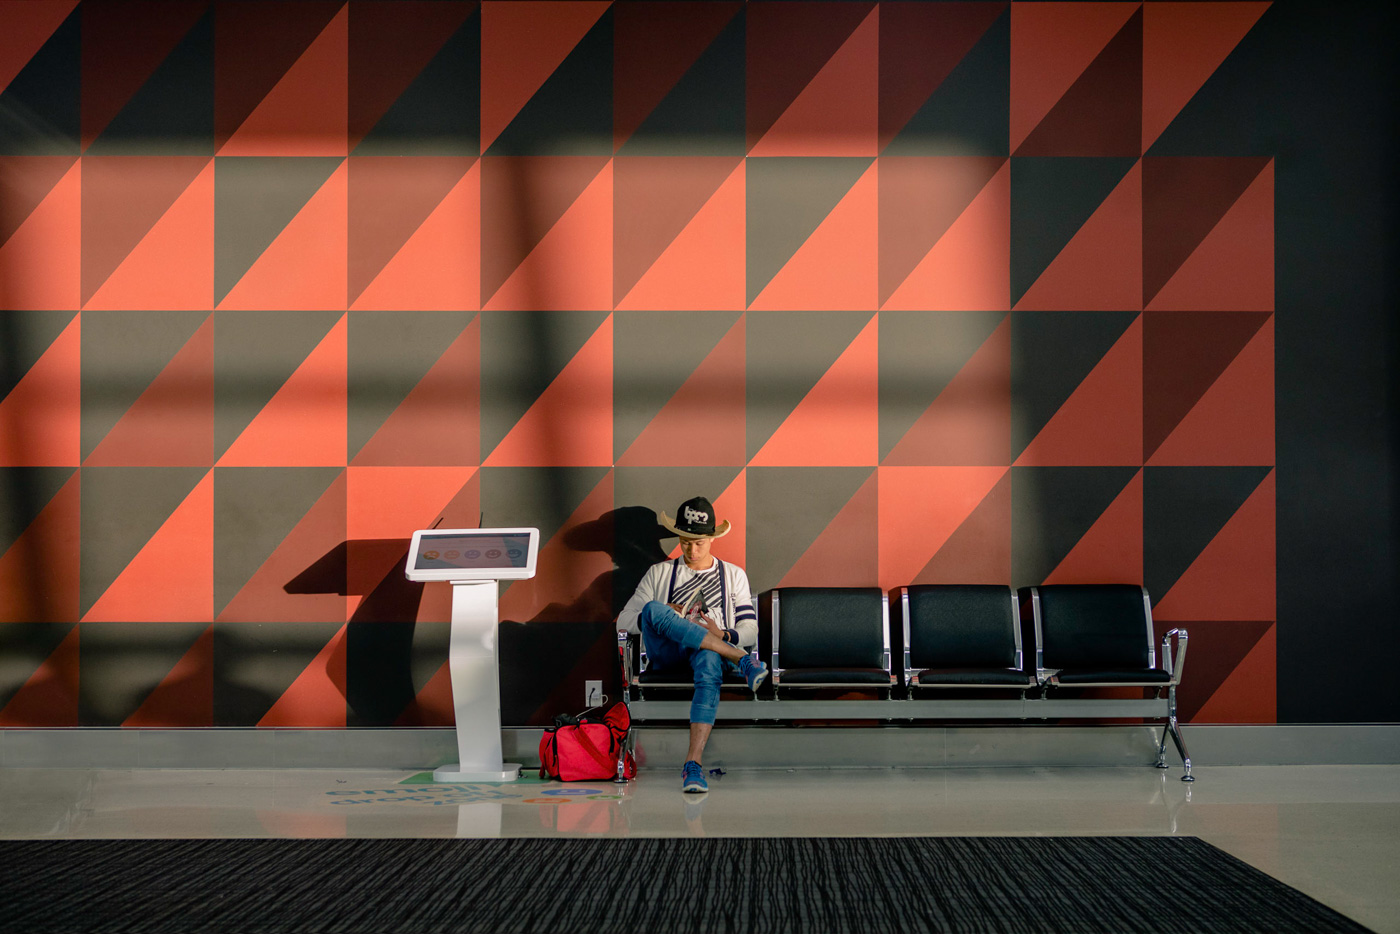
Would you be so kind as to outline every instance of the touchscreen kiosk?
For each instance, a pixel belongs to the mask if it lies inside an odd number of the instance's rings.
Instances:
[[[520,763],[503,763],[497,657],[498,581],[526,579],[535,575],[539,538],[538,529],[527,528],[451,530],[433,529],[414,532],[404,572],[412,582],[447,582],[453,587],[452,618],[449,657],[459,761],[434,770],[434,780],[445,782],[511,781],[519,777]]]

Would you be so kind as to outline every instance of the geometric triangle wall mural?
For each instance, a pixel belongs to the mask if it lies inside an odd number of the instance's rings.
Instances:
[[[736,527],[716,552],[746,566],[755,590],[798,585],[1146,583],[1164,624],[1191,626],[1200,683],[1182,695],[1186,717],[1264,723],[1277,717],[1275,559],[1275,382],[1275,199],[1287,169],[1272,151],[1198,145],[1219,105],[1216,77],[1269,14],[1268,3],[715,3],[309,2],[0,4],[0,654],[0,725],[351,727],[450,724],[445,588],[404,582],[400,563],[415,528],[535,525],[542,531],[538,578],[502,590],[503,705],[509,725],[547,722],[583,678],[613,679],[612,622],[643,568],[674,549],[654,520],[689,496],[706,495]]]

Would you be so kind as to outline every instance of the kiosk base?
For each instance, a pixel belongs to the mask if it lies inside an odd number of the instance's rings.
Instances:
[[[436,768],[433,773],[433,781],[438,782],[467,783],[472,782],[506,782],[518,780],[522,766],[518,763],[501,763],[501,770],[471,770],[463,771],[457,762]]]

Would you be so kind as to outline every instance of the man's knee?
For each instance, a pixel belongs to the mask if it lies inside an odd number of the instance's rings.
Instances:
[[[722,682],[723,674],[723,660],[717,653],[710,651],[696,651],[691,658],[691,663],[697,685],[703,682],[717,685]]]

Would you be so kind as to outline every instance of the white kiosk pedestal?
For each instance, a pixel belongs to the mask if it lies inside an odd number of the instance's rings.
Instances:
[[[449,655],[459,761],[433,770],[437,782],[500,782],[517,780],[522,765],[503,762],[501,735],[497,642],[498,622],[498,580],[533,577],[538,547],[538,529],[480,529],[476,530],[423,530],[414,533],[405,574],[413,581],[448,581],[453,587],[452,616]]]

